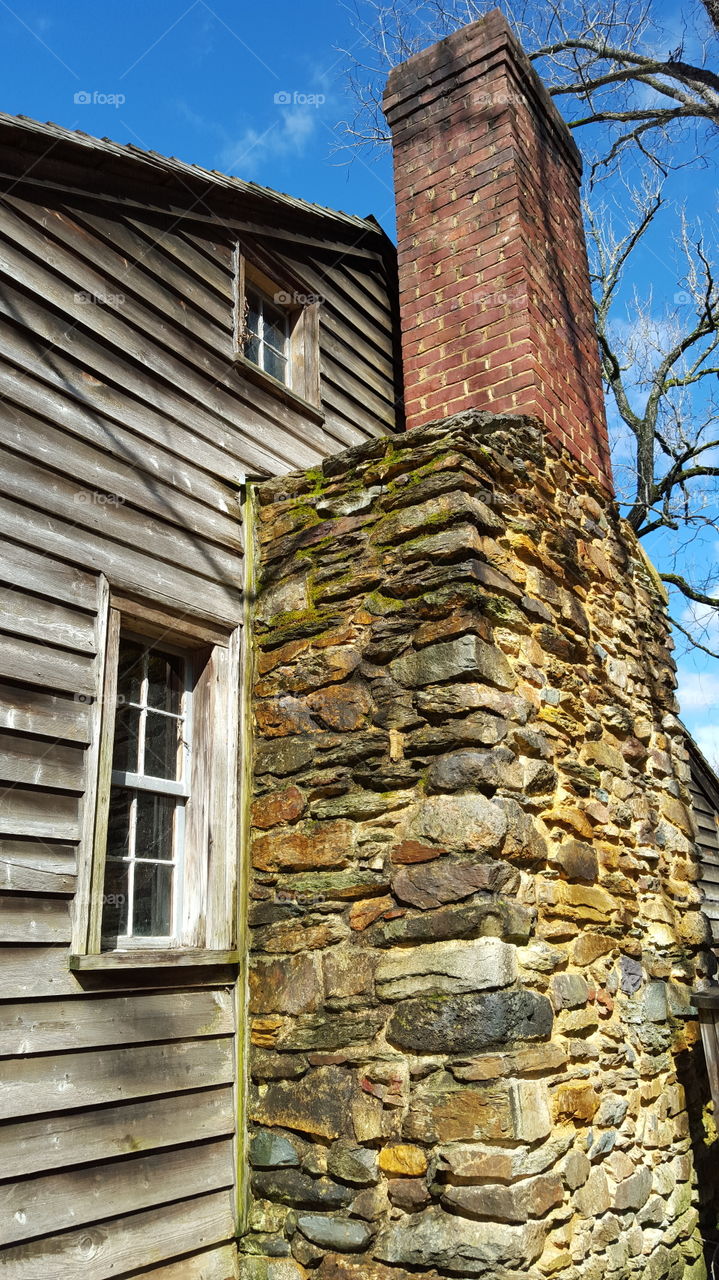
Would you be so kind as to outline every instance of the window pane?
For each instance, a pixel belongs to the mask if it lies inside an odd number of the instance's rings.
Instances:
[[[148,706],[176,714],[180,713],[184,662],[179,656],[165,653],[161,650],[151,649],[148,654]]]
[[[140,716],[140,712],[137,708],[125,705],[117,707],[115,726],[115,733],[112,769],[128,772],[138,772],[138,740]]]
[[[134,874],[135,878],[133,935],[142,937],[155,936],[166,936],[171,933],[172,877],[173,869],[168,865],[136,863]]]
[[[128,903],[128,863],[122,862],[107,861],[103,896],[102,931],[103,936],[115,937],[127,934]]]
[[[178,731],[182,723],[175,718],[149,711],[146,713],[145,732],[144,775],[153,777],[176,780],[178,776]]]
[[[284,314],[269,304],[265,304],[264,317],[264,327],[263,334],[265,341],[284,354],[286,344],[287,321]]]
[[[107,857],[127,857],[129,850],[129,833],[130,821],[131,793],[123,788],[112,788],[110,795],[108,823]]]
[[[135,843],[135,853],[137,858],[154,858],[170,861],[173,856],[173,824],[176,801],[171,797],[138,792]]]
[[[244,353],[247,359],[259,365],[260,357],[260,344],[259,339],[255,337],[251,337],[247,342],[244,349]]]
[[[140,690],[142,675],[142,658],[144,650],[140,644],[123,638],[120,642],[118,665],[118,683],[117,694],[118,704],[140,701]]]
[[[253,335],[259,335],[260,329],[261,304],[258,295],[248,291],[247,298],[246,329]]]
[[[286,360],[275,352],[270,347],[265,347],[264,354],[264,367],[267,372],[285,384],[287,381],[287,364]]]

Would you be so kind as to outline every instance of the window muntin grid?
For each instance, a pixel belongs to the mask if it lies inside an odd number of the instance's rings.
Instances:
[[[187,655],[169,646],[155,646],[142,637],[122,636],[119,649],[117,699],[103,902],[102,936],[127,946],[132,939],[141,939],[144,945],[154,941],[166,942],[177,934],[180,911],[181,869],[184,839],[185,804],[189,796],[190,663]]]
[[[278,308],[264,295],[254,288],[248,288],[246,294],[246,327],[247,337],[244,349],[246,358],[285,385],[290,386],[289,329],[288,315]]]

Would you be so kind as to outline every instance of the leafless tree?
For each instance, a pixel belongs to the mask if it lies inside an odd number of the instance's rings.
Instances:
[[[504,0],[500,4],[576,136],[588,162],[585,205],[597,326],[612,429],[618,497],[638,537],[660,537],[664,578],[673,599],[676,627],[696,646],[719,658],[711,639],[719,612],[719,564],[707,552],[707,531],[719,531],[719,286],[714,266],[718,249],[666,192],[674,171],[695,163],[703,179],[716,168],[711,157],[719,135],[719,76],[711,67],[719,64],[719,0],[689,0],[674,15],[671,40],[654,18],[651,0]],[[389,140],[380,100],[390,67],[495,7],[494,0],[349,0],[358,41],[348,56],[348,73],[357,114],[344,125],[351,144],[380,145]],[[631,281],[645,281],[648,273],[634,268],[639,254],[659,232],[677,258],[668,297]]]

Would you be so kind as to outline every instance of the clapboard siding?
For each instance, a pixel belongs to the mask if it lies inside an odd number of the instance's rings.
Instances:
[[[188,1042],[177,1041],[146,1046],[127,1046],[0,1060],[0,1082],[3,1086],[0,1101],[0,1119],[11,1119],[34,1116],[49,1111],[66,1111],[189,1090],[201,1083],[206,1087],[231,1083],[234,1072],[233,1046],[231,1037],[203,1038]]]
[[[115,1158],[136,1153],[140,1133],[144,1148],[158,1150],[233,1134],[235,1121],[233,1091],[229,1084],[220,1087],[106,1107],[90,1112],[76,1112],[7,1124],[0,1127],[0,1167],[3,1181]]]
[[[703,894],[703,910],[710,923],[715,944],[719,945],[719,780],[690,738],[687,743],[690,763],[690,790],[692,797],[692,807],[697,833],[697,841],[701,855],[701,876],[699,884]]]
[[[4,1270],[9,1280],[37,1280],[41,1277],[64,1280],[106,1280],[110,1277],[125,1277],[142,1268],[201,1252],[211,1246],[231,1239],[234,1232],[233,1202],[230,1192],[224,1191],[164,1205],[161,1211],[153,1209],[111,1219],[104,1223],[41,1238],[29,1244],[10,1247],[0,1252],[0,1274]],[[178,1268],[177,1275],[184,1277],[193,1273],[183,1271],[184,1260]]]
[[[206,194],[197,202],[185,186],[143,194],[129,157],[117,200],[105,165],[95,169],[92,149],[83,153],[87,168],[52,149],[31,161],[9,146],[1,155],[0,210],[0,818],[0,1270],[15,1280],[104,1280],[141,1275],[161,1280],[232,1280],[236,1275],[237,1048],[232,970],[209,966],[77,973],[68,968],[75,899],[88,894],[108,592],[144,603],[160,624],[168,607],[195,623],[207,640],[226,638],[242,622],[243,540],[240,499],[246,476],[274,475],[317,465],[326,455],[398,427],[392,273],[380,235],[362,225],[303,216],[295,232],[292,201],[266,220],[257,207],[212,215]],[[313,411],[245,373],[235,354],[237,245],[322,299],[319,328],[320,408]],[[227,896],[225,886],[213,883],[209,901]]]

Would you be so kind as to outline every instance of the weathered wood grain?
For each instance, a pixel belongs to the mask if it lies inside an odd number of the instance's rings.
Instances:
[[[68,903],[60,898],[25,897],[2,894],[0,898],[0,942],[68,942],[70,938],[70,920]]]
[[[220,989],[215,991],[199,991],[139,994],[130,996],[117,995],[78,1000],[45,1001],[4,1005],[0,1037],[0,1055],[26,1055],[63,1050],[200,1038],[233,1033],[234,1025],[232,998],[228,991]]]
[[[44,689],[30,689],[18,684],[0,683],[0,729],[27,733],[56,740],[87,744],[90,739],[90,696],[75,698],[49,693]]]
[[[47,1111],[65,1111],[191,1089],[200,1083],[206,1087],[229,1083],[233,1076],[233,1058],[232,1037],[138,1047],[124,1046],[90,1052],[51,1054],[39,1057],[0,1061],[0,1118],[7,1119],[40,1114]]]
[[[231,1195],[227,1190],[165,1205],[160,1213],[151,1209],[81,1229],[50,1235],[29,1244],[11,1247],[0,1253],[0,1274],[5,1273],[9,1280],[80,1280],[102,1280],[173,1259],[231,1240],[234,1230]]]
[[[19,783],[25,786],[40,786],[82,793],[85,785],[84,766],[84,750],[82,746],[65,744],[19,736],[9,732],[0,732],[0,784]]]
[[[221,1087],[87,1111],[56,1115],[0,1126],[0,1165],[4,1179],[16,1178],[52,1169],[63,1169],[151,1150],[197,1142],[232,1134],[235,1122],[232,1086]]]
[[[67,691],[78,694],[95,694],[94,662],[91,658],[55,648],[23,638],[1,635],[0,640],[0,676],[53,690]]]

